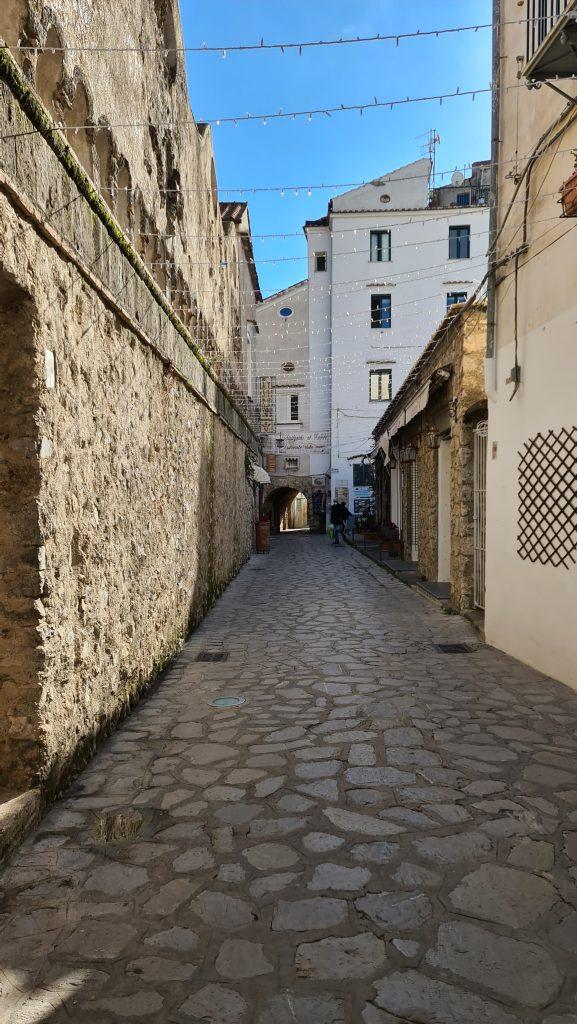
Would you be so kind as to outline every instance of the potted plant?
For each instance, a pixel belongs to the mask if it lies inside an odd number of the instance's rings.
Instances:
[[[560,190],[561,196],[561,202],[564,217],[577,217],[577,151],[572,151],[575,158],[575,168],[572,174],[562,185]]]

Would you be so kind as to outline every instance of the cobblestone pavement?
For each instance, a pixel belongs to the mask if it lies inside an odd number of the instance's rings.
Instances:
[[[15,1024],[142,1021],[229,1024],[385,1024],[401,1021],[443,1024],[576,1024],[577,959],[577,695],[487,646],[468,654],[440,653],[435,643],[475,640],[467,624],[440,611],[348,548],[334,549],[322,538],[295,535],[277,540],[270,558],[252,559],[187,646],[162,683],[104,746],[70,792],[52,809],[2,879],[0,1021]],[[241,710],[213,710],[207,701],[228,694],[247,697]],[[229,654],[225,662],[198,662],[199,652]]]

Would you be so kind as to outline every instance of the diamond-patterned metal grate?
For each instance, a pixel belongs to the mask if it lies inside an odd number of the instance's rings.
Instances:
[[[229,652],[218,652],[202,651],[197,655],[196,662],[223,662],[228,660]]]
[[[545,435],[540,433],[528,441],[520,452],[518,494],[519,505],[518,538],[518,554],[523,560],[568,568],[577,561],[577,426],[556,431],[551,430]]]

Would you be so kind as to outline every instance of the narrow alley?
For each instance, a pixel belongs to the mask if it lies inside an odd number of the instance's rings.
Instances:
[[[485,645],[459,616],[447,616],[347,546],[336,550],[321,537],[294,534],[276,539],[270,557],[252,558],[187,644],[166,676],[99,751],[89,766],[26,842],[2,877],[0,1020],[20,1024],[139,1020],[225,1024],[389,1024],[400,1021],[487,1024],[568,1024],[575,1021],[577,929],[577,697],[573,692]],[[230,697],[245,701],[238,707],[214,708],[209,702]],[[472,645],[463,653],[441,651],[445,644]]]

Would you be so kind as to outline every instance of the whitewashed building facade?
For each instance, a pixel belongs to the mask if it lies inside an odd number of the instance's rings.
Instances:
[[[318,483],[326,476],[328,501],[342,499],[358,518],[371,511],[373,496],[371,474],[365,458],[372,448],[372,430],[451,304],[462,301],[473,293],[485,274],[488,227],[486,164],[475,165],[470,180],[456,174],[453,185],[430,191],[431,162],[423,158],[331,200],[326,216],[305,224],[308,252],[308,280],[265,301],[258,309],[257,377],[267,377],[275,370],[274,391],[280,397],[286,381],[279,371],[285,362],[294,363],[294,339],[299,337],[299,352],[309,362],[299,366],[303,379],[302,404],[307,413],[298,430],[318,441],[316,450],[301,453],[298,471]],[[296,433],[291,424],[275,423],[282,434]],[[278,367],[270,362],[271,349],[277,354]],[[287,349],[280,345],[284,329]]]

